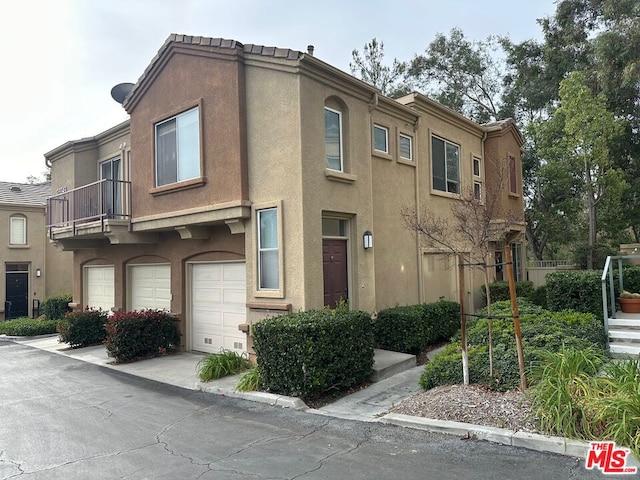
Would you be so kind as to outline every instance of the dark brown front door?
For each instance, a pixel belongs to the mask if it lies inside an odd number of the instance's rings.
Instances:
[[[347,240],[323,239],[323,265],[324,287],[324,305],[334,308],[342,298],[345,302],[348,298],[347,254]]]

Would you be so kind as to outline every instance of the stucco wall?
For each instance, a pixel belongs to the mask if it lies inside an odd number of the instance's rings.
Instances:
[[[167,263],[171,265],[171,312],[179,316],[182,336],[182,346],[185,347],[188,336],[186,320],[187,284],[186,262],[197,261],[228,261],[244,259],[244,235],[240,234],[232,235],[226,226],[212,227],[210,238],[201,240],[182,240],[176,232],[161,232],[157,244],[135,245],[109,245],[107,241],[101,249],[85,249],[76,251],[74,258],[74,275],[73,300],[82,307],[86,306],[86,299],[84,290],[83,267],[90,265],[113,265],[115,277],[115,309],[127,310],[128,291],[127,276],[127,266],[132,264],[155,263]]]
[[[0,206],[0,229],[3,233],[0,239],[0,259],[2,263],[2,273],[0,277],[0,310],[4,310],[4,304],[6,297],[6,286],[5,263],[25,263],[29,265],[28,307],[29,317],[32,313],[32,299],[43,300],[46,294],[44,277],[36,277],[36,268],[44,272],[45,264],[44,242],[45,236],[45,222],[44,207],[6,206]],[[10,218],[13,214],[27,217],[27,245],[10,245]],[[1,316],[4,320],[4,312]]]
[[[199,49],[199,55],[186,54],[177,46],[153,71],[153,75],[145,79],[143,92],[131,112],[131,147],[134,154],[131,167],[132,183],[133,215],[138,218],[156,214],[160,212],[183,210],[222,204],[247,198],[244,102],[244,66],[241,58],[236,57],[234,50],[213,48]],[[201,138],[201,184],[185,190],[176,190],[181,184],[170,185],[170,193],[158,195],[155,183],[155,124],[194,107],[199,107]]]

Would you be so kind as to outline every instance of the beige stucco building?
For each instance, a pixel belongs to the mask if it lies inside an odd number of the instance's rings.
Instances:
[[[6,182],[0,182],[0,223],[3,227],[4,235],[0,244],[0,259],[3,269],[3,274],[0,278],[0,293],[2,300],[0,307],[0,319],[5,320],[21,317],[30,317],[38,314],[40,303],[48,296],[71,292],[72,284],[72,253],[57,251],[47,238],[45,208],[47,197],[51,195],[51,187],[50,183],[36,184],[26,184]]]
[[[44,155],[52,166],[53,190],[63,192],[48,200],[52,238],[61,248],[74,251],[74,301],[78,306],[122,310],[165,308],[179,317],[184,349],[217,352],[220,348],[247,350],[246,338],[237,327],[279,312],[315,309],[346,299],[352,308],[372,312],[390,306],[436,300],[441,297],[458,300],[456,269],[442,253],[423,249],[415,233],[403,227],[400,210],[427,204],[445,213],[467,189],[476,189],[479,196],[492,181],[493,164],[512,169],[510,188],[500,200],[518,221],[512,222],[515,233],[524,230],[520,152],[522,139],[512,120],[481,126],[416,93],[396,100],[382,96],[378,90],[307,53],[211,38],[171,35],[134,86],[125,87],[121,100],[131,120],[91,138],[66,143]],[[481,283],[471,272],[467,280],[466,308],[479,306],[477,291]],[[512,250],[522,256],[517,237]]]

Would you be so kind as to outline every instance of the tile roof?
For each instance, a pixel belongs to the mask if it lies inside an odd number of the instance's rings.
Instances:
[[[51,195],[51,183],[33,184],[26,184],[7,182],[0,182],[0,204],[8,205],[37,206],[45,206],[47,197]]]
[[[245,45],[235,40],[178,34],[173,33],[169,36],[148,65],[123,102],[123,106],[126,106],[128,100],[154,67],[168,48],[173,44],[196,45],[241,50],[246,54],[251,54],[296,61],[304,55],[303,52],[294,50],[260,45],[250,44]]]

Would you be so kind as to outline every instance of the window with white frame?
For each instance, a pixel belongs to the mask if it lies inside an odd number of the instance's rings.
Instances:
[[[445,192],[459,194],[460,192],[460,146],[435,136],[432,136],[432,171],[433,189]]]
[[[158,123],[155,125],[156,159],[156,186],[161,186],[195,178],[201,176],[200,146],[199,109],[197,107]]]
[[[473,189],[474,197],[478,200],[483,200],[483,188],[482,167],[482,163],[480,157],[473,156],[472,158],[473,178]]]
[[[412,137],[403,134],[399,134],[399,155],[402,160],[413,161],[413,154]]]
[[[27,245],[27,221],[26,217],[19,215],[15,215],[10,217],[10,245]]]
[[[342,132],[342,113],[339,111],[326,107],[324,108],[325,128],[325,148],[326,168],[342,172],[343,170]]]
[[[381,152],[387,154],[389,153],[388,142],[388,129],[379,125],[374,125],[373,129],[374,135],[374,151]]]
[[[258,288],[261,290],[278,290],[280,282],[279,259],[278,208],[269,208],[257,211],[258,235]]]

